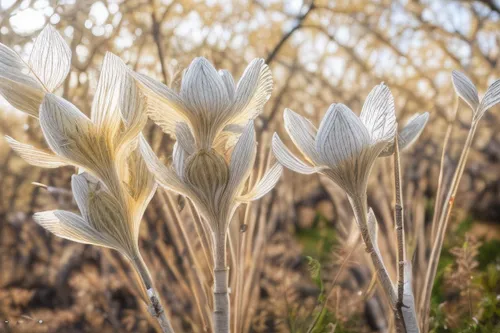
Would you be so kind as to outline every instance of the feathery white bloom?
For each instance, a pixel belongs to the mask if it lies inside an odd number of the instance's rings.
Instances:
[[[285,126],[286,130],[294,143],[306,158],[307,164],[290,152],[275,132],[273,139],[273,150],[276,157],[281,164],[294,171],[305,174],[320,173],[327,175],[346,191],[351,196],[362,193],[366,188],[368,175],[376,158],[383,152],[387,155],[392,154],[391,147],[395,133],[395,115],[393,98],[388,87],[381,83],[371,91],[364,103],[360,117],[356,116],[348,107],[342,104],[331,104],[318,129],[307,119],[288,109],[284,112]],[[407,147],[421,132],[429,116],[425,114],[413,118],[400,134]]]
[[[62,84],[70,70],[71,64],[71,50],[62,37],[51,25],[47,25],[42,31],[34,42],[32,51],[28,62],[23,61],[21,57],[14,51],[6,46],[0,43],[0,94],[14,107],[35,117],[38,116],[39,108],[45,93],[53,92]]]
[[[474,117],[478,119],[482,117],[487,110],[500,102],[500,80],[495,80],[489,87],[480,102],[477,89],[470,79],[464,74],[458,71],[452,71],[452,81],[456,92],[470,107],[473,111]]]
[[[234,131],[241,133],[241,130],[248,121],[253,119],[261,112],[271,93],[273,84],[271,73],[263,59],[255,59],[247,67],[237,85],[228,71],[224,70],[217,71],[211,63],[204,58],[195,58],[185,72],[182,81],[180,92],[176,93],[165,85],[137,72],[135,78],[140,82],[148,99],[148,115],[165,133],[176,135],[178,122],[184,122],[192,131],[196,149],[209,149],[215,146],[224,144]]]
[[[226,156],[212,148],[208,150],[196,150],[193,135],[181,132],[190,130],[180,125],[177,129],[178,133],[177,137],[178,141],[175,145],[171,165],[167,166],[163,165],[144,138],[140,138],[140,148],[146,163],[161,186],[183,195],[191,199],[200,213],[208,223],[216,235],[225,237],[227,227],[236,208],[242,203],[260,198],[272,189],[280,178],[282,167],[278,163],[273,166],[252,189],[245,190],[245,184],[253,168],[256,151],[255,133],[252,120],[243,131],[230,156]]]

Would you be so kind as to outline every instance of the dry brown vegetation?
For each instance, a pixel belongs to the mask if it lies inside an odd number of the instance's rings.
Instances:
[[[155,77],[173,87],[179,84],[182,71],[195,56],[205,56],[219,68],[226,68],[238,76],[253,57],[264,57],[272,70],[275,85],[272,96],[256,123],[261,153],[254,175],[257,179],[274,159],[269,152],[272,132],[283,134],[283,109],[287,107],[318,122],[331,102],[342,102],[358,112],[366,95],[374,85],[385,81],[394,95],[400,124],[416,112],[430,111],[430,121],[417,143],[402,155],[403,192],[408,253],[413,261],[415,294],[418,304],[434,232],[431,225],[437,190],[443,143],[449,123],[454,124],[444,161],[443,188],[447,188],[471,121],[471,112],[462,101],[455,119],[452,112],[455,98],[450,76],[453,68],[467,73],[482,93],[493,80],[500,78],[500,6],[498,1],[304,1],[283,1],[215,2],[141,0],[119,1],[14,1],[0,8],[0,41],[26,56],[36,33],[15,27],[15,18],[29,7],[40,13],[46,22],[51,21],[68,42],[73,53],[72,70],[59,93],[88,114],[105,51],[117,53],[132,69]],[[231,277],[232,332],[307,332],[319,309],[318,302],[322,284],[327,295],[325,325],[319,332],[339,332],[371,332],[392,329],[390,311],[373,278],[373,271],[362,245],[344,192],[319,176],[305,177],[286,170],[278,186],[262,200],[239,209],[230,226],[230,251]],[[76,244],[51,235],[31,221],[34,212],[57,208],[75,210],[69,185],[73,168],[44,170],[28,165],[0,140],[0,332],[155,332],[157,326],[139,297],[141,292],[126,260],[111,250]],[[477,333],[499,328],[498,298],[493,306],[497,313],[485,319],[490,310],[484,298],[500,294],[498,272],[499,246],[481,257],[481,244],[500,239],[500,111],[498,105],[486,114],[477,132],[453,210],[445,245],[446,259],[438,273],[438,283],[447,286],[433,300],[431,327],[436,332],[477,332],[468,329],[478,322]],[[190,203],[160,189],[146,211],[141,230],[141,248],[177,332],[210,332],[212,282],[210,253],[211,243]],[[380,222],[379,244],[393,278],[396,274],[396,242],[394,230],[393,162],[391,158],[379,159],[369,181],[369,202]],[[0,133],[39,146],[45,145],[37,122],[3,103],[0,113]],[[173,142],[157,128],[149,125],[144,132],[155,151],[169,158]],[[308,270],[307,254],[321,262],[320,281]],[[436,201],[444,200],[446,189]]]

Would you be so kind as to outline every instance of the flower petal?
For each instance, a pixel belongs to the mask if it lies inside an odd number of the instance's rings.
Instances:
[[[272,166],[250,192],[238,198],[240,201],[245,202],[251,201],[259,199],[272,190],[275,186],[279,180],[282,174],[283,168],[281,164],[277,163]]]
[[[246,123],[246,121],[253,119],[261,113],[265,103],[269,100],[273,86],[272,74],[269,68],[265,63],[263,59],[254,59],[247,67],[237,85],[235,100],[232,110],[232,118],[231,123]]]
[[[142,135],[139,138],[139,147],[142,155],[147,166],[150,171],[155,177],[158,183],[164,187],[177,193],[181,194],[185,196],[190,196],[191,192],[185,185],[176,173],[173,168],[168,167],[163,164],[158,158],[152,150],[150,146]]]
[[[219,74],[221,77],[224,83],[225,84],[229,99],[232,101],[234,98],[236,92],[235,89],[235,83],[233,78],[230,72],[226,70],[219,70]]]
[[[80,152],[76,147],[75,142],[81,140],[83,136],[88,136],[93,124],[85,115],[69,102],[52,94],[46,94],[40,109],[40,124],[46,140],[50,148],[59,155],[80,163],[84,160]]]
[[[196,148],[196,144],[190,128],[189,125],[183,122],[181,122],[176,124],[176,134],[177,142],[188,154],[192,154],[195,152]]]
[[[119,245],[110,237],[97,231],[85,221],[82,217],[70,212],[58,210],[53,211],[48,211],[37,213],[35,213],[33,217],[37,224],[59,237],[80,243],[96,245],[110,248],[119,249]]]
[[[229,179],[227,187],[227,192],[237,194],[239,189],[243,186],[253,168],[256,152],[256,146],[255,131],[253,121],[249,121],[233,150],[229,166]]]
[[[395,132],[395,125],[396,121],[393,97],[388,87],[383,83],[374,87],[367,97],[364,104],[361,112],[360,119],[367,128],[373,142],[378,141],[388,141],[394,138]]]
[[[52,92],[61,85],[69,73],[71,66],[71,50],[60,34],[49,23],[42,31],[35,40],[28,64],[31,68],[36,76],[43,84],[49,92]]]
[[[341,162],[356,157],[366,146],[370,145],[370,136],[366,128],[358,117],[346,106],[340,103],[331,105],[321,123],[316,139],[316,148],[322,161],[329,166],[334,167]]]
[[[272,146],[273,152],[276,158],[280,164],[293,171],[303,174],[312,174],[318,172],[319,168],[307,165],[294,155],[289,150],[284,144],[279,137],[277,133],[274,133],[272,140]]]
[[[137,73],[133,73],[134,77],[138,82],[142,92],[144,93],[147,99],[147,115],[167,134],[175,136],[175,129],[177,122],[186,122],[188,119],[188,115],[185,107],[180,97],[173,91],[164,84],[149,77],[143,74]]]
[[[112,138],[116,135],[120,127],[120,100],[121,86],[126,75],[126,67],[119,58],[111,53],[107,52],[105,56],[96,91],[92,104],[91,117],[92,121],[96,126],[99,132],[103,132]]]
[[[211,63],[205,58],[200,57],[194,59],[186,71],[182,80],[180,95],[186,106],[193,112],[200,117],[204,117],[207,119],[217,116],[226,109],[230,101],[226,86],[221,77]]]
[[[44,89],[40,82],[27,74],[31,71],[17,53],[6,46],[0,43],[0,93],[12,106],[33,116],[38,117],[39,107],[42,102],[44,94]]]
[[[187,157],[189,156],[185,150],[180,145],[177,141],[174,145],[173,149],[172,158],[172,165],[174,168],[177,174],[181,180],[185,180],[184,175],[186,165],[185,164]]]
[[[429,114],[430,113],[426,112],[422,114],[416,114],[409,119],[406,125],[400,132],[398,135],[398,139],[400,150],[403,150],[408,148],[415,142],[422,132],[426,125],[429,118]],[[389,145],[388,144],[379,156],[382,157],[389,156],[394,153],[394,140]]]
[[[22,158],[27,162],[32,165],[40,167],[49,168],[55,168],[63,166],[70,164],[67,160],[56,155],[51,152],[36,148],[30,145],[21,143],[10,137],[6,135],[6,139],[11,148]]]
[[[481,102],[477,114],[478,112],[478,117],[480,117],[489,109],[500,102],[500,80],[497,80],[490,85]]]
[[[464,74],[458,71],[454,70],[452,73],[452,81],[456,92],[472,109],[475,113],[479,105],[479,99],[477,90],[475,86],[469,78]]]
[[[315,147],[315,142],[317,131],[316,127],[307,119],[289,109],[285,109],[284,116],[285,128],[295,145],[298,147],[305,157],[313,163],[317,164],[320,159]]]

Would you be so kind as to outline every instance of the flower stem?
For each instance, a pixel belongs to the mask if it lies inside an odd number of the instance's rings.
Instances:
[[[229,311],[230,303],[228,284],[229,271],[229,267],[227,267],[226,250],[226,234],[222,236],[216,236],[215,242],[214,265],[214,315],[213,319],[214,323],[214,333],[229,333],[230,317]]]
[[[397,298],[396,292],[380,254],[375,248],[369,233],[368,230],[368,216],[366,194],[360,197],[349,198],[354,214],[359,226],[361,235],[366,247],[366,250],[370,255],[377,274],[378,279],[382,286],[384,291],[390,302],[391,305],[394,309]]]
[[[440,217],[436,234],[436,237],[432,246],[432,251],[429,259],[429,263],[425,278],[422,297],[420,303],[421,328],[424,333],[428,331],[429,320],[430,300],[433,288],[433,284],[436,274],[443,243],[445,233],[459,184],[464,171],[467,159],[477,126],[479,119],[474,119],[472,123],[457,166],[452,180],[450,189],[446,198],[445,204]]]
[[[174,333],[174,331],[161,303],[157,293],[154,288],[152,279],[148,269],[144,261],[140,255],[131,261],[134,267],[137,271],[146,289],[149,302],[148,309],[150,313],[158,322],[161,328],[163,333]]]

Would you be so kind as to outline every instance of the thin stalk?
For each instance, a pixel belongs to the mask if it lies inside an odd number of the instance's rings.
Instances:
[[[404,214],[403,197],[401,185],[401,169],[398,138],[396,134],[394,145],[395,148],[394,153],[394,173],[395,195],[395,219],[396,229],[398,270],[397,271],[397,291],[396,314],[396,322],[395,324],[397,332],[404,333],[408,332],[407,326],[404,319],[403,312],[403,306],[414,308],[414,304],[403,304],[404,294],[405,273],[406,253],[406,248],[404,230]],[[415,317],[415,323],[418,323]]]
[[[148,309],[150,313],[158,322],[161,328],[163,333],[173,333],[174,331],[161,303],[157,293],[154,287],[152,279],[148,269],[144,261],[141,256],[139,256],[131,260],[134,267],[137,271],[142,281],[147,292],[148,299],[150,303]]]
[[[366,252],[370,255],[377,274],[378,279],[386,296],[387,296],[393,309],[397,299],[397,296],[387,270],[384,264],[380,253],[376,251],[368,231],[368,215],[366,194],[359,197],[349,198],[354,214],[360,228],[360,232],[366,248]]]
[[[214,296],[214,315],[213,319],[215,333],[229,333],[230,322],[229,305],[230,303],[228,285],[229,267],[227,267],[226,242],[226,232],[225,234],[216,236],[214,242],[215,247],[214,258],[214,288],[213,292]]]
[[[430,300],[432,292],[433,283],[436,275],[438,263],[442,248],[445,233],[461,178],[463,174],[470,149],[479,120],[474,118],[465,143],[456,169],[452,180],[450,189],[445,201],[442,213],[440,218],[435,240],[433,244],[432,251],[429,260],[429,265],[426,274],[423,291],[423,296],[420,303],[421,325],[422,332],[428,332]]]

